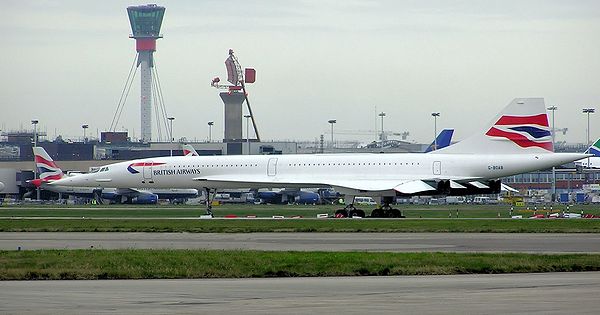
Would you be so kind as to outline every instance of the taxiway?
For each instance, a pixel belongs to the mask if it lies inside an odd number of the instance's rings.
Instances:
[[[158,280],[64,281],[12,281],[2,282],[0,313],[36,314],[41,313],[64,314],[124,314],[213,313],[242,314],[288,313],[301,314],[330,314],[334,313],[357,314],[377,313],[396,314],[400,313],[417,314],[533,314],[597,314],[599,305],[597,294],[600,290],[600,272],[571,273],[431,276],[370,277],[310,278],[236,279]]]
[[[600,234],[566,233],[551,234],[539,233],[176,233],[66,232],[1,232],[0,237],[0,250],[69,249],[126,249],[130,248],[149,249],[230,249],[288,251],[371,251],[405,252],[429,251],[442,252],[510,252],[533,253],[600,253]]]

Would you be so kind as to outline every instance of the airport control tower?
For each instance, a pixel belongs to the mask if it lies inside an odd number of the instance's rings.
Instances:
[[[133,6],[128,7],[127,9],[132,31],[130,38],[136,39],[136,49],[138,53],[137,66],[140,67],[141,85],[141,140],[148,143],[152,138],[151,118],[152,110],[152,80],[153,54],[156,49],[156,40],[163,37],[159,34],[163,18],[165,12],[165,8],[154,4],[147,5]]]

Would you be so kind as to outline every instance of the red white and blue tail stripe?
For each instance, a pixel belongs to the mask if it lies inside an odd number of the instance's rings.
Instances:
[[[515,116],[507,115],[501,116],[498,120],[486,133],[487,136],[507,139],[513,142],[522,148],[537,147],[550,151],[553,151],[551,134],[546,113],[541,114],[524,116]]]
[[[454,153],[459,154],[488,154],[492,155],[503,154],[544,154],[553,152],[552,139],[547,117],[546,108],[543,98],[515,98],[485,127],[481,131],[451,146],[432,152],[434,154]]]
[[[182,145],[182,147],[184,156],[199,156],[199,155],[195,149],[190,145],[189,144],[186,144]]]
[[[33,149],[37,170],[39,174],[39,178],[43,181],[52,181],[60,179],[64,177],[64,174],[60,168],[56,164],[45,150],[41,147],[34,147]]]

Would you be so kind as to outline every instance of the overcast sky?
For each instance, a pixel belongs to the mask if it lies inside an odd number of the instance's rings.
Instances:
[[[411,141],[430,142],[433,135],[432,111],[439,112],[438,129],[445,127],[456,128],[455,139],[460,139],[482,128],[499,111],[515,97],[544,97],[547,105],[557,105],[556,127],[569,129],[567,136],[557,135],[557,141],[584,142],[586,135],[586,116],[580,112],[583,107],[597,107],[599,112],[591,117],[593,138],[600,137],[600,1],[395,1],[361,0],[339,1],[320,0],[270,1],[159,1],[166,11],[155,56],[168,114],[175,117],[174,136],[202,140],[207,138],[207,121],[214,120],[213,138],[222,138],[223,107],[217,91],[209,85],[214,76],[226,77],[224,62],[229,48],[234,48],[242,66],[257,69],[257,82],[247,87],[262,139],[312,140],[329,130],[328,119],[337,119],[336,130],[374,130],[378,111],[386,112],[385,129],[396,132],[409,131]],[[3,0],[0,12],[0,27],[3,31],[0,47],[0,130],[30,128],[30,119],[37,119],[50,136],[81,137],[81,124],[89,124],[88,134],[109,128],[135,52],[134,40],[127,38],[131,32],[126,12],[126,6],[142,4],[128,1],[51,1]],[[140,135],[138,75],[118,126]],[[371,140],[373,136],[339,135],[340,139]]]

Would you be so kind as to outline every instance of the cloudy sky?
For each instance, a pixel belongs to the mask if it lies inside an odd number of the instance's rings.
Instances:
[[[168,114],[175,117],[174,136],[202,140],[207,138],[207,121],[215,120],[213,135],[222,135],[222,104],[215,89],[208,84],[214,76],[225,77],[224,61],[229,48],[234,48],[242,66],[257,69],[257,82],[248,89],[262,139],[312,140],[329,130],[328,119],[337,119],[336,130],[365,131],[378,128],[376,112],[386,111],[385,129],[396,132],[410,131],[412,141],[429,142],[433,134],[432,112],[441,112],[437,127],[456,128],[455,138],[460,139],[480,129],[499,111],[515,97],[545,97],[547,105],[557,105],[556,127],[569,129],[567,136],[558,135],[557,141],[585,142],[586,118],[581,112],[582,107],[598,107],[599,113],[591,117],[593,139],[600,135],[600,1],[420,1],[351,0],[239,1],[177,1],[157,2],[167,8],[155,56]],[[50,136],[81,137],[81,124],[90,124],[88,134],[109,128],[135,52],[126,11],[128,5],[145,4],[127,1],[3,0],[0,12],[0,27],[3,31],[0,56],[0,130],[30,129],[30,119],[37,119]],[[118,125],[139,137],[139,84],[137,79]],[[370,140],[373,136],[339,135],[340,139]]]

